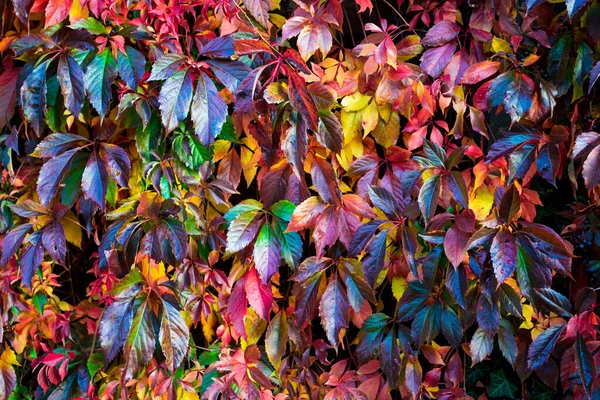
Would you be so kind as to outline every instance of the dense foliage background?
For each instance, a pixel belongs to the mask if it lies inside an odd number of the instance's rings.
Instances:
[[[388,0],[294,0],[5,0],[0,3],[0,154],[2,194],[0,198],[0,399],[373,399],[600,398],[600,348],[596,290],[600,283],[599,187],[600,177],[600,106],[596,101],[600,62],[600,2],[588,0]]]

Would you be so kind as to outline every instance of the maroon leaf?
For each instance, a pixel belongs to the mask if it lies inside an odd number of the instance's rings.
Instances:
[[[303,78],[295,72],[290,71],[288,78],[289,88],[288,92],[289,94],[290,103],[295,110],[301,115],[306,122],[308,128],[318,132],[318,112],[314,100],[306,88],[306,84]]]
[[[251,268],[248,272],[246,276],[245,288],[248,301],[256,313],[265,320],[270,320],[270,313],[273,301],[273,295],[269,285],[265,284],[259,275],[256,268]]]
[[[456,269],[462,262],[466,252],[467,244],[470,238],[469,234],[459,229],[457,224],[453,224],[447,231],[444,240],[444,251],[449,260]]]

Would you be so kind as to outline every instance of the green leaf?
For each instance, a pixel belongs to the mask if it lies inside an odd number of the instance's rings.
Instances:
[[[510,379],[508,379],[502,369],[497,369],[492,371],[490,375],[490,384],[488,390],[488,397],[492,398],[515,399],[515,394],[518,390],[518,387],[513,384]]]
[[[262,225],[262,226],[254,246],[253,256],[255,265],[260,277],[265,284],[267,284],[271,278],[278,270],[281,259],[281,246],[280,241],[270,224],[266,223]]]
[[[105,48],[102,52],[97,54],[89,65],[85,74],[85,85],[89,98],[90,102],[94,108],[103,119],[106,114],[107,110],[112,97],[112,85],[117,76],[117,64],[109,48]]]
[[[74,23],[75,24],[70,25],[70,28],[75,29],[84,29],[93,34],[97,35],[101,35],[106,34],[106,27],[102,23],[102,22],[92,17],[88,17],[84,18],[81,18]]]
[[[267,329],[265,341],[266,352],[270,362],[271,362],[277,370],[281,364],[281,360],[286,350],[288,338],[287,323],[287,318],[284,310],[276,314],[269,324]]]
[[[152,357],[154,352],[156,341],[156,336],[152,322],[149,300],[146,294],[144,294],[135,298],[135,301],[137,310],[131,324],[124,347],[124,352],[126,361],[123,372],[123,380],[126,381],[130,379],[138,369],[146,365]]]
[[[103,368],[104,364],[104,359],[103,354],[99,352],[94,352],[96,353],[92,353],[88,359],[87,364],[87,368],[91,378],[93,379],[98,371],[99,371]]]

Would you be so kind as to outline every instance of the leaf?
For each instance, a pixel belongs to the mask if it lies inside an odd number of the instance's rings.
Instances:
[[[380,359],[381,367],[390,383],[395,386],[400,374],[400,350],[396,339],[392,329],[382,341],[380,351]]]
[[[50,61],[44,61],[37,66],[24,81],[20,91],[21,100],[23,112],[29,121],[36,134],[40,137],[44,125],[44,121],[46,110],[46,93],[47,89],[46,82],[46,70]]]
[[[502,283],[512,275],[516,268],[517,262],[517,247],[515,239],[508,229],[500,229],[494,237],[490,250],[494,272],[499,285]]]
[[[192,79],[190,70],[184,69],[176,72],[168,78],[162,86],[158,99],[160,107],[162,122],[168,133],[176,129],[183,120],[187,117],[192,99]]]
[[[421,44],[427,46],[440,46],[445,44],[451,41],[457,37],[461,31],[461,28],[455,23],[449,20],[444,20],[435,24],[432,28],[428,30],[425,36],[421,41]]]
[[[0,129],[8,125],[14,113],[17,96],[17,82],[20,69],[16,68],[12,68],[4,71],[0,76]]]
[[[125,53],[119,51],[117,59],[119,74],[120,76],[130,88],[135,89],[138,87],[138,83],[142,78],[145,72],[144,68],[146,61],[142,53],[130,46],[125,46]]]
[[[246,278],[247,275],[244,275],[236,281],[232,288],[229,300],[227,304],[227,308],[232,324],[242,337],[247,338],[246,327],[245,328],[244,317],[247,311],[248,303],[246,294],[247,290],[245,286]]]
[[[275,234],[270,224],[263,224],[256,240],[253,253],[254,260],[257,271],[264,284],[268,284],[270,279],[278,270],[281,259],[281,244],[279,239]]]
[[[266,353],[269,360],[277,370],[280,367],[282,358],[286,351],[288,336],[287,319],[285,311],[281,311],[275,315],[275,317],[270,322],[266,332],[265,343]]]
[[[386,189],[382,187],[371,185],[368,190],[369,196],[374,206],[380,209],[388,218],[393,219],[391,218],[398,219],[401,213],[401,208],[395,196]]]
[[[21,281],[26,287],[31,288],[32,277],[38,269],[38,268],[42,263],[44,255],[44,246],[41,237],[42,231],[36,231],[30,235],[28,239],[29,243],[28,245],[24,247],[20,254],[19,262],[21,269]]]
[[[491,301],[486,295],[480,295],[477,302],[476,318],[480,328],[492,337],[497,333],[500,323],[501,317],[500,310],[496,301]]]
[[[340,281],[334,275],[330,280],[319,304],[319,315],[329,341],[336,349],[338,346],[342,329],[347,329],[349,325],[349,315],[348,310],[350,306],[348,300],[347,295]]]
[[[420,346],[423,342],[428,342],[432,340],[437,336],[441,329],[441,325],[442,309],[440,303],[438,302],[425,307],[419,311],[415,317],[411,326],[411,335],[416,345]]]
[[[566,0],[567,11],[570,18],[572,18],[590,1],[588,0]],[[588,393],[589,396],[592,393]]]
[[[560,339],[566,327],[566,323],[561,325],[555,325],[548,328],[536,337],[529,347],[527,360],[529,369],[531,370],[535,370],[545,364],[552,352],[556,344]]]
[[[122,187],[128,187],[129,177],[130,179],[131,164],[127,152],[118,146],[106,143],[103,143],[100,151],[100,155],[102,159],[106,164],[110,176]]]
[[[572,316],[571,311],[571,305],[569,300],[565,296],[550,288],[541,288],[535,290],[537,296],[544,306],[549,310],[563,317],[568,318]]]
[[[146,365],[150,360],[154,352],[156,341],[156,336],[150,315],[149,300],[145,294],[135,299],[135,302],[139,304],[124,344],[124,351],[126,362],[122,374],[122,381],[128,381],[138,369]],[[173,359],[173,363],[177,360],[174,353]],[[169,365],[170,369],[173,364]]]
[[[314,156],[311,168],[312,181],[315,188],[324,201],[332,205],[341,206],[341,193],[337,177],[331,163],[320,157]]]
[[[134,298],[126,298],[122,299],[118,299],[107,307],[102,317],[100,324],[99,333],[100,344],[104,354],[104,358],[107,363],[113,360],[124,344],[128,333],[132,323],[133,313]]]
[[[183,261],[188,253],[188,235],[183,225],[180,220],[176,218],[169,217],[161,220],[160,225],[164,228],[163,231],[165,232],[171,246],[171,250],[173,254],[178,261]]]
[[[518,346],[516,340],[514,336],[514,330],[512,326],[508,320],[503,318],[500,325],[498,332],[498,341],[500,349],[503,355],[508,362],[514,367],[517,359],[518,353]]]
[[[159,338],[161,346],[168,368],[174,373],[181,363],[188,349],[189,335],[189,331],[181,313],[176,305],[162,298],[162,303],[163,307],[162,312],[161,324],[159,334]]]
[[[102,23],[102,22],[92,17],[82,18],[78,19],[75,23],[70,25],[70,29],[84,29],[93,34],[98,35],[106,34],[106,27]]]
[[[511,185],[502,198],[500,204],[498,212],[498,216],[501,221],[505,223],[509,223],[515,220],[520,214],[521,207],[520,196],[515,185]]]
[[[290,104],[302,117],[306,124],[306,126],[314,131],[318,131],[318,112],[313,98],[306,88],[306,83],[301,76],[294,72],[290,72],[288,79],[288,83],[289,87],[288,91]]]
[[[428,178],[424,183],[419,192],[418,199],[419,207],[424,217],[428,219],[434,214],[437,207],[438,202],[440,194],[441,187],[440,180],[441,176],[436,174]]]
[[[112,92],[111,87],[118,74],[117,65],[115,60],[109,48],[105,48],[102,52],[97,54],[89,65],[85,74],[85,85],[89,98],[90,102],[94,108],[103,119],[106,114],[107,110],[112,97]]]
[[[594,359],[589,349],[580,332],[577,332],[577,339],[574,346],[574,355],[577,372],[581,379],[583,386],[588,397],[592,399],[592,392],[595,380],[597,376]]]
[[[265,0],[244,0],[243,3],[246,7],[254,19],[262,25],[260,26],[266,27],[268,26],[269,14],[268,14],[270,7],[270,2]]]
[[[386,244],[388,229],[380,232],[371,240],[366,249],[367,255],[363,261],[363,269],[366,280],[373,287],[374,287],[378,277],[383,268],[387,252],[386,253],[387,248]]]
[[[152,64],[152,68],[150,76],[147,81],[165,80],[172,76],[186,61],[187,57],[181,54],[173,53],[169,53],[163,55],[159,58]]]
[[[330,110],[318,110],[319,117],[319,121],[317,135],[316,135],[318,142],[335,153],[339,153],[342,149],[343,139],[342,127],[336,116]]]
[[[442,46],[429,49],[424,52],[421,59],[421,69],[433,78],[437,78],[441,74],[448,64],[455,53],[457,42],[454,40]]]
[[[518,387],[513,384],[506,376],[502,369],[497,369],[499,370],[492,371],[490,375],[490,382],[489,387],[487,395],[490,397],[508,399],[514,399],[514,394],[518,391]]]
[[[471,340],[470,345],[470,351],[472,360],[472,364],[474,365],[484,360],[488,356],[490,355],[493,349],[493,337],[490,337],[482,328],[478,328],[474,334]]]
[[[263,223],[263,219],[257,218],[257,213],[253,211],[249,211],[239,215],[231,223],[227,233],[227,250],[231,252],[236,252],[242,250],[251,243],[257,234]]]
[[[390,319],[388,316],[382,313],[377,313],[369,315],[365,321],[361,329],[364,334],[361,337],[356,349],[356,353],[360,364],[366,364],[371,357],[371,355],[379,348],[384,336],[383,328],[386,326]]]
[[[107,192],[108,182],[108,176],[105,162],[99,156],[95,149],[89,156],[82,178],[82,189],[86,198],[94,202],[98,206],[100,210],[104,210]]]
[[[256,313],[263,319],[267,321],[270,319],[270,313],[273,301],[273,294],[269,284],[265,283],[261,280],[255,265],[255,268],[251,268],[247,273],[245,287],[248,301]]]
[[[600,146],[597,146],[591,151],[586,159],[583,164],[583,169],[582,173],[585,183],[587,189],[591,191],[594,188],[600,183]]]
[[[71,163],[75,155],[80,150],[77,148],[65,152],[58,156],[49,159],[43,164],[38,177],[37,186],[37,190],[40,201],[43,206],[48,206],[51,200],[53,199],[64,176],[69,169]]]
[[[69,133],[57,133],[46,136],[37,146],[31,154],[32,156],[45,158],[57,156],[78,142],[87,140],[84,137]]]
[[[444,336],[452,346],[457,347],[461,346],[463,335],[463,330],[460,324],[458,317],[454,311],[451,308],[447,307],[442,311],[441,326],[442,332]]]
[[[444,240],[444,252],[455,269],[461,264],[466,253],[466,247],[470,237],[469,234],[459,229],[455,223],[447,230]]]
[[[485,60],[484,61],[469,65],[465,71],[460,81],[461,84],[473,84],[478,83],[492,76],[498,71],[500,66],[500,62],[496,61]]]
[[[227,116],[227,105],[218,91],[211,79],[203,72],[198,75],[197,85],[192,104],[192,112],[191,117],[194,125],[195,133],[203,145],[210,146],[214,140],[220,133]]]
[[[79,64],[69,55],[64,55],[59,58],[57,76],[61,89],[61,91],[65,99],[65,108],[75,116],[78,116],[85,100],[84,79],[84,74]]]
[[[49,0],[46,7],[45,12],[45,29],[53,25],[56,25],[63,21],[69,14],[74,0]]]
[[[45,226],[42,232],[42,241],[45,248],[54,261],[61,265],[65,265],[66,247],[66,241],[64,229],[61,223],[56,220],[54,220]]]
[[[0,265],[5,266],[14,255],[21,245],[25,237],[29,231],[33,227],[33,223],[25,223],[15,227],[6,234],[3,239],[2,244],[2,255],[0,259]]]
[[[514,80],[510,83],[506,89],[506,92],[504,96],[504,103],[506,111],[511,117],[513,123],[518,122],[522,116],[523,116],[528,112],[532,105],[532,88],[528,80],[529,78],[526,79],[523,74],[517,74]]]
[[[361,224],[356,231],[350,243],[350,247],[348,255],[351,257],[355,257],[362,252],[383,223],[386,221],[378,220],[374,221],[370,221],[364,224]]]
[[[212,71],[218,79],[227,89],[233,93],[235,93],[243,79],[249,74],[251,70],[247,65],[240,61],[220,60],[206,60],[205,62],[209,65]]]
[[[11,395],[17,383],[17,377],[14,369],[12,364],[17,364],[14,353],[9,347],[5,347],[5,349],[0,356],[0,399],[8,399],[13,397]]]
[[[468,191],[466,185],[464,178],[461,172],[457,171],[452,171],[444,177],[448,188],[453,199],[457,201],[464,209],[468,209],[469,201]]]
[[[297,326],[303,329],[313,317],[317,306],[321,288],[323,285],[324,279],[322,279],[324,275],[323,271],[319,271],[298,285],[296,285],[297,290],[295,314]]]
[[[599,60],[593,67],[590,73],[588,88],[588,94],[590,94],[592,90],[592,89],[600,76],[600,62]]]

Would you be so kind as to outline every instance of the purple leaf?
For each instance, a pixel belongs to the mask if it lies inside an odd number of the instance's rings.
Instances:
[[[131,326],[133,314],[133,308],[135,297],[117,300],[108,306],[103,315],[100,324],[99,335],[100,343],[106,363],[113,360],[125,342],[127,335]]]
[[[210,146],[214,140],[220,133],[227,116],[227,105],[215,86],[209,76],[202,72],[198,77],[196,91],[194,95],[192,106],[192,120],[194,125],[195,133],[203,145]]]
[[[30,223],[24,223],[26,224],[19,225],[15,227],[6,234],[3,239],[2,246],[2,255],[0,259],[0,266],[5,266],[8,262],[14,255],[18,249],[21,245],[25,237],[34,224]]]
[[[444,70],[452,58],[456,50],[457,42],[454,40],[442,46],[429,49],[425,51],[421,59],[421,69],[432,77],[437,78]]]
[[[82,178],[82,189],[86,198],[92,201],[103,211],[105,205],[108,183],[108,176],[105,162],[100,158],[95,149],[89,156]]]
[[[189,330],[178,307],[162,298],[162,313],[161,324],[159,334],[159,339],[166,363],[171,372],[175,372],[181,363],[188,349],[189,337]]]
[[[499,285],[511,276],[516,268],[517,262],[517,247],[516,242],[511,232],[506,229],[501,229],[494,237],[490,250],[494,272]]]
[[[128,183],[130,175],[131,165],[127,152],[120,147],[119,146],[106,143],[102,143],[100,153],[100,155],[108,167],[108,172],[115,181],[122,187],[128,187]]]
[[[32,156],[46,158],[55,157],[78,142],[83,141],[87,141],[85,138],[79,135],[68,133],[54,133],[56,134],[51,134],[45,137],[43,141],[39,143],[33,153],[31,153]]]
[[[565,323],[561,325],[555,325],[550,327],[536,337],[529,347],[527,361],[528,359],[528,365],[530,370],[535,370],[547,362],[556,344],[560,339],[567,326]]]
[[[425,36],[421,41],[421,44],[427,46],[440,46],[445,44],[451,41],[457,37],[461,31],[460,26],[453,22],[448,20],[444,20],[434,25],[431,29],[430,28],[427,32]]]
[[[192,99],[192,76],[190,70],[187,68],[176,72],[167,79],[162,86],[159,96],[159,100],[162,122],[168,133],[178,128],[180,123],[187,117]]]
[[[79,150],[79,148],[69,150],[60,155],[50,159],[43,164],[38,177],[37,186],[38,195],[41,203],[44,206],[48,206],[50,202],[56,194],[60,183],[68,170],[75,155]]]
[[[267,284],[273,274],[278,271],[279,266],[281,259],[281,245],[279,240],[270,224],[264,223],[255,242],[253,254],[255,266],[263,283]]]
[[[66,243],[64,229],[61,223],[56,220],[54,220],[45,226],[42,232],[42,239],[44,247],[53,260],[59,264],[65,266],[66,247]]]
[[[20,93],[23,112],[29,121],[36,134],[40,136],[45,124],[46,102],[46,70],[50,61],[46,60],[37,66],[25,80],[22,85]]]
[[[329,341],[336,349],[339,343],[340,335],[342,329],[347,329],[349,325],[349,314],[348,310],[350,306],[346,292],[341,283],[336,276],[332,276],[326,288],[319,306],[319,315]]]
[[[75,59],[68,55],[64,55],[59,58],[57,76],[61,89],[63,95],[65,99],[65,108],[75,116],[78,116],[85,100],[84,75],[83,71]]]

